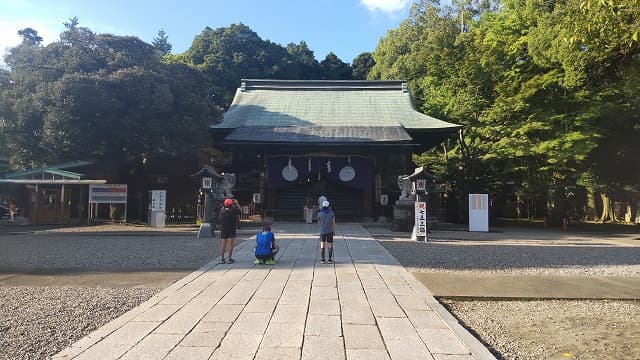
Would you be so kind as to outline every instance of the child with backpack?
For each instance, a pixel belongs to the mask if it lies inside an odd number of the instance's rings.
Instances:
[[[265,263],[268,265],[274,265],[275,263],[274,258],[278,251],[279,251],[279,247],[276,243],[275,235],[271,230],[271,225],[265,224],[261,232],[256,235],[256,239],[255,256],[256,257],[255,264],[261,264]]]

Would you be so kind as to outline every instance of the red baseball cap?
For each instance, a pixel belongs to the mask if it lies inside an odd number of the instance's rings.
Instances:
[[[224,201],[224,205],[226,206],[230,206],[233,205],[233,200],[231,199],[225,199]]]

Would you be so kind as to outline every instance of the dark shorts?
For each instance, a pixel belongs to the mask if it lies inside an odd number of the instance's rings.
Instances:
[[[236,233],[235,229],[233,230],[227,230],[223,229],[222,231],[221,229],[221,239],[234,238],[236,237]]]
[[[275,248],[276,249],[272,249],[272,253],[270,254],[260,255],[256,254],[255,257],[260,260],[264,260],[264,261],[273,259],[276,254],[277,254],[279,249]]]
[[[268,254],[270,255],[255,255],[256,258],[264,261],[273,259],[274,255],[272,254]]]
[[[320,235],[320,239],[322,243],[323,242],[333,243],[333,238],[334,234],[332,231],[331,233],[323,234]]]

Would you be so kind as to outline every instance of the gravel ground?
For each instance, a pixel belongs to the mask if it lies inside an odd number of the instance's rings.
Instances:
[[[149,231],[149,228],[115,225],[98,227],[83,227],[5,235],[0,235],[0,271],[42,271],[90,269],[95,270],[122,270],[197,269],[219,255],[219,238],[197,239],[195,232],[183,231],[168,228],[164,231]],[[255,230],[247,229],[238,233],[238,241],[249,236],[243,233],[255,234]],[[128,228],[137,229],[132,232],[122,232]]]
[[[27,227],[7,227],[11,231],[0,232],[0,272],[6,276],[15,275],[41,276],[47,279],[46,283],[55,283],[56,276],[63,278],[66,285],[75,274],[91,274],[97,271],[112,273],[117,280],[120,272],[136,272],[144,275],[149,270],[160,271],[195,270],[218,256],[220,239],[195,239],[196,232],[189,228],[150,229],[146,227],[123,225],[101,225],[103,226],[50,229]],[[89,333],[145,301],[162,289],[153,288],[97,287],[92,284],[88,286],[74,283],[73,288],[61,285],[45,286],[0,286],[0,359],[46,359],[57,353]],[[239,231],[239,240],[255,233],[255,229],[246,228]]]
[[[467,327],[471,329],[501,357],[505,359],[565,359],[569,358],[582,359],[640,359],[640,301],[580,301],[560,300],[538,301],[459,301],[443,300],[443,302]]]
[[[461,322],[494,351],[498,358],[509,359],[640,359],[640,301],[553,300],[535,301],[463,300],[440,299]],[[516,238],[506,232],[499,234],[448,234],[452,239],[441,238],[429,243],[422,243],[384,236],[380,242],[399,262],[412,272],[451,273],[466,273],[504,275],[528,274],[639,277],[640,273],[640,245],[637,234],[612,238],[584,235],[565,237],[539,232],[533,237],[522,235]],[[467,235],[469,239],[459,239]]]
[[[549,245],[544,242],[523,244],[510,241],[486,243],[470,242],[453,242],[441,241],[426,243],[420,243],[413,241],[399,241],[381,241],[382,245],[404,266],[411,272],[456,272],[463,271],[499,274],[530,274],[608,276],[640,276],[640,242],[637,247],[621,246],[560,245]]]
[[[45,359],[49,358],[86,335],[150,298],[162,289],[147,289],[125,288],[112,289],[96,288],[42,287],[12,287],[2,286],[0,290],[1,303],[0,310],[0,359]]]

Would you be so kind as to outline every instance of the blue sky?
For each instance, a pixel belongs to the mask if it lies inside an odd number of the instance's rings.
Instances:
[[[184,52],[205,26],[216,28],[242,22],[258,33],[261,38],[285,45],[292,42],[306,41],[318,60],[322,60],[332,50],[342,61],[349,62],[360,53],[374,50],[379,39],[389,30],[397,27],[400,22],[407,17],[410,0],[325,0],[319,1],[297,0],[185,0],[181,1],[93,0],[0,0],[0,50],[3,54],[7,47],[16,46],[20,41],[17,35],[18,30],[27,27],[35,28],[43,38],[45,44],[57,40],[60,32],[64,30],[62,23],[75,16],[79,17],[80,25],[88,27],[97,33],[107,33],[136,36],[150,43],[162,27],[166,31],[174,53]]]

